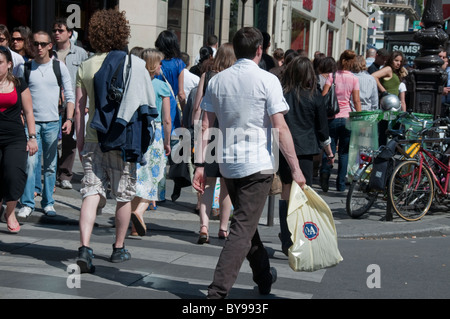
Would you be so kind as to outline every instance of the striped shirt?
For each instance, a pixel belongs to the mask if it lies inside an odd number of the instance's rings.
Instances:
[[[377,110],[379,107],[378,89],[376,81],[374,77],[370,75],[367,71],[362,71],[364,72],[355,73],[355,76],[358,78],[360,87],[360,95],[361,107],[362,111],[370,111]]]

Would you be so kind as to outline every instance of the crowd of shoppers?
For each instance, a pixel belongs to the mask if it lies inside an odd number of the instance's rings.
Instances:
[[[217,236],[226,240],[211,284],[208,288],[208,298],[225,298],[233,285],[245,258],[249,260],[254,279],[261,294],[268,294],[276,277],[257,229],[265,201],[260,198],[268,194],[275,173],[279,174],[283,185],[280,204],[281,248],[286,253],[291,244],[286,219],[290,189],[293,182],[303,187],[313,184],[315,161],[320,167],[320,187],[327,193],[333,164],[337,161],[336,191],[345,191],[351,129],[347,125],[350,113],[379,109],[379,97],[388,93],[400,96],[404,91],[401,85],[407,75],[402,52],[370,51],[367,59],[351,50],[345,50],[337,60],[317,51],[311,60],[305,51],[274,49],[270,56],[270,35],[250,27],[239,29],[231,43],[218,44],[217,37],[211,36],[199,52],[198,60],[190,69],[190,56],[181,51],[177,35],[169,30],[161,31],[152,48],[134,47],[128,55],[130,28],[124,12],[116,10],[101,10],[94,13],[89,23],[90,46],[96,51],[90,54],[75,44],[73,31],[64,20],[55,20],[51,35],[43,31],[32,32],[26,27],[15,28],[11,34],[5,26],[0,26],[0,202],[6,203],[5,217],[9,233],[18,233],[20,229],[15,210],[20,200],[19,217],[26,218],[35,210],[35,193],[42,193],[41,207],[47,216],[56,216],[53,195],[55,185],[71,190],[72,168],[77,149],[84,171],[81,190],[80,235],[77,263],[82,273],[95,271],[91,238],[97,212],[105,205],[108,188],[116,201],[115,224],[115,241],[112,246],[111,262],[123,262],[131,259],[131,254],[124,245],[131,224],[131,236],[144,236],[147,231],[144,214],[149,207],[156,209],[157,203],[165,200],[166,165],[174,165],[173,150],[184,138],[176,133],[178,128],[199,125],[200,141],[193,150],[189,174],[193,189],[199,194],[197,210],[200,224],[198,244],[208,244],[210,235],[209,222],[215,184],[220,180],[220,224]],[[267,133],[270,128],[278,130],[280,150],[279,169],[275,172]],[[331,118],[327,117],[323,98],[334,84],[340,112]],[[209,134],[212,127],[224,133],[231,129],[245,132],[219,142]],[[182,184],[175,183],[171,199],[175,202],[181,195]],[[130,151],[130,140],[144,147]],[[113,144],[123,136],[126,141],[119,145]],[[209,147],[220,144],[211,153]],[[62,153],[58,157],[58,143]]]

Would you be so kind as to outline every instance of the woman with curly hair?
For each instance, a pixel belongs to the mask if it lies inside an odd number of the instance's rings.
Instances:
[[[93,273],[96,267],[92,264],[93,252],[90,246],[91,236],[96,216],[97,209],[103,207],[106,202],[106,191],[107,183],[110,182],[111,192],[116,199],[115,228],[116,232],[115,241],[110,261],[115,263],[126,261],[131,258],[130,254],[125,248],[124,242],[129,226],[131,214],[131,201],[135,195],[135,180],[136,164],[123,161],[121,151],[111,151],[103,153],[100,148],[96,130],[90,126],[96,110],[96,91],[94,87],[94,77],[109,54],[115,54],[126,48],[130,34],[130,29],[124,12],[113,10],[101,10],[94,13],[89,24],[89,35],[90,43],[97,53],[81,64],[78,70],[76,84],[76,102],[75,119],[77,138],[77,146],[81,159],[84,171],[83,186],[80,192],[83,197],[80,213],[80,245],[78,252],[77,263],[82,273]],[[142,63],[142,73],[129,73],[134,77],[139,77],[133,81],[144,83],[150,82],[150,78],[145,68],[145,62],[134,56],[130,56],[133,60],[133,65],[139,68]],[[89,99],[89,120],[85,130],[85,107]]]

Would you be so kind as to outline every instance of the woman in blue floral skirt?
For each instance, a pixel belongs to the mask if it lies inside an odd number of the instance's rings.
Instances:
[[[156,104],[159,115],[155,120],[155,137],[154,141],[149,147],[144,156],[147,163],[145,166],[137,165],[136,192],[136,196],[132,202],[132,229],[131,236],[144,236],[147,230],[143,219],[144,213],[150,205],[156,206],[155,201],[160,201],[165,199],[165,191],[166,181],[165,170],[167,159],[171,152],[170,141],[171,129],[170,98],[171,92],[167,83],[155,78],[155,75],[160,74],[161,66],[161,62],[164,58],[164,55],[156,49],[147,49],[142,52],[141,57],[146,63],[146,67],[150,74],[156,98]],[[162,129],[164,129],[164,136],[162,130]]]

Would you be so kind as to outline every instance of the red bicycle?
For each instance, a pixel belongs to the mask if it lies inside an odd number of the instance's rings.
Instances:
[[[402,161],[396,166],[390,179],[388,187],[389,199],[396,213],[405,220],[410,221],[416,221],[422,218],[430,209],[435,199],[438,204],[449,199],[450,192],[449,191],[450,169],[449,160],[450,156],[448,146],[450,143],[450,138],[445,137],[430,138],[425,136],[431,132],[442,134],[443,127],[433,127],[422,132],[423,138],[415,140],[408,140],[407,143],[416,143],[420,147],[414,160]],[[448,132],[448,125],[446,128]]]

